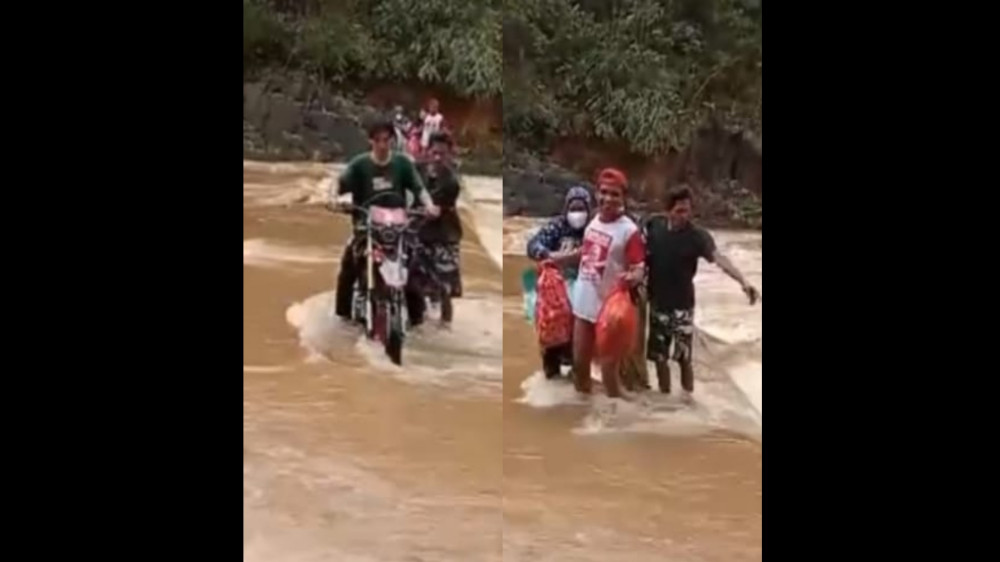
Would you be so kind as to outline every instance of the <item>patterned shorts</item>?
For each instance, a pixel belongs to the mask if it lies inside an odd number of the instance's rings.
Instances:
[[[450,297],[459,298],[463,293],[460,265],[460,243],[441,243],[423,247],[426,263],[434,268],[432,274],[440,283],[448,285],[450,289]]]
[[[694,329],[694,310],[671,310],[664,312],[658,312],[653,309],[650,313],[649,330],[647,341],[647,357],[650,361],[659,362],[666,361],[669,357],[678,362],[690,361],[692,357]],[[673,355],[669,354],[671,343],[674,344]]]

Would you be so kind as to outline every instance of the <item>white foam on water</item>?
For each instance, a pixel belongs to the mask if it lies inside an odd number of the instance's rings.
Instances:
[[[677,395],[664,395],[655,390],[630,395],[630,400],[612,399],[595,392],[591,409],[574,432],[581,435],[602,435],[618,433],[650,433],[672,436],[694,436],[720,432],[737,433],[756,440],[762,440],[762,425],[756,411],[739,390],[727,379],[709,381],[697,380],[691,404],[687,404]],[[672,386],[679,390],[679,380],[675,380]],[[656,389],[656,380],[650,380],[651,388]]]
[[[538,371],[522,381],[521,388],[525,394],[515,402],[538,408],[548,408],[567,405],[582,405],[587,404],[587,399],[580,396],[571,382],[565,379],[546,379],[542,371]]]
[[[244,161],[244,173],[259,174],[266,177],[266,182],[255,181],[253,175],[249,178],[245,175],[243,186],[244,206],[256,206],[260,207],[322,204],[327,202],[330,187],[335,178],[341,173],[346,165],[307,162],[293,163],[275,163]]]
[[[331,291],[314,295],[301,302],[292,304],[286,311],[286,321],[298,331],[301,346],[316,356],[332,356],[336,351],[352,348],[358,337],[358,331],[356,327],[347,324],[335,315],[334,302],[335,291]]]
[[[753,405],[760,419],[762,420],[762,363],[755,361],[751,361],[729,369],[729,373],[735,385],[745,394],[747,398]]]
[[[762,325],[763,301],[751,307],[737,284],[714,265],[701,264],[695,282],[698,300],[695,321],[698,328],[722,344],[709,346],[708,353],[723,356],[711,362],[727,372],[731,381],[754,407],[758,418],[762,418]],[[756,287],[762,291],[762,266],[761,233],[721,231],[713,233],[721,249]],[[735,355],[729,352],[736,349]]]
[[[736,433],[758,440],[762,440],[762,423],[759,415],[743,394],[725,376],[707,380],[697,379],[692,404],[685,404],[678,395],[663,395],[657,391],[653,364],[648,364],[651,390],[638,393],[629,393],[629,400],[607,398],[599,387],[595,387],[591,397],[582,397],[567,379],[548,380],[541,371],[536,372],[522,382],[523,395],[515,401],[536,408],[589,405],[588,411],[581,423],[573,432],[582,435],[595,435],[621,433],[651,433],[675,436],[702,435],[720,431]],[[592,366],[592,375],[595,381],[600,382],[598,366]],[[673,380],[673,388],[680,389],[680,380]],[[674,379],[678,379],[678,373],[672,373]]]
[[[293,163],[271,163],[244,161],[244,171],[272,175],[288,174],[294,176],[287,182],[259,183],[244,180],[243,189],[245,203],[260,206],[275,206],[299,204],[306,205],[324,204],[328,201],[331,185],[345,168],[345,164]],[[461,176],[463,188],[459,206],[468,210],[473,218],[473,227],[487,254],[496,265],[502,269],[502,257],[504,252],[502,200],[502,178],[479,176]],[[350,200],[350,196],[341,196],[339,200],[345,202]],[[294,177],[295,174],[307,174],[308,177]],[[308,176],[320,176],[318,180]]]
[[[682,542],[663,536],[650,537],[621,533],[607,527],[591,524],[578,531],[556,528],[550,524],[541,529],[536,525],[522,523],[513,525],[505,521],[503,536],[503,562],[665,562],[696,562],[703,559],[689,554],[690,548]]]
[[[447,387],[478,394],[499,392],[502,382],[502,304],[499,296],[471,294],[454,301],[454,322],[449,330],[438,327],[434,313],[429,311],[425,324],[409,332],[403,350],[403,366],[391,364],[380,342],[368,340],[360,327],[346,324],[334,314],[334,291],[313,295],[302,302],[293,304],[286,312],[286,320],[299,332],[300,344],[311,354],[307,360],[316,361],[332,357],[347,350],[352,350],[364,358],[372,368],[373,374],[388,374],[407,383]]]
[[[262,374],[271,374],[289,371],[291,367],[281,366],[269,366],[247,365],[243,365],[243,373]]]
[[[462,197],[459,202],[459,206],[469,210],[473,218],[473,226],[482,245],[493,262],[502,270],[504,249],[504,222],[502,208],[502,179],[479,176],[464,176],[462,180],[463,186]]]

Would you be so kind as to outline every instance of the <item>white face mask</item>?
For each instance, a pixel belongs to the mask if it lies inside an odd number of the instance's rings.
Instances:
[[[574,229],[581,229],[586,225],[588,217],[588,213],[585,211],[575,211],[567,213],[567,220],[569,225]]]

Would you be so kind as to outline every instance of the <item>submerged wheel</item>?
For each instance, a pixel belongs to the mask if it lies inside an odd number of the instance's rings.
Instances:
[[[385,352],[393,363],[401,366],[402,350],[404,339],[404,331],[402,313],[402,294],[395,295],[394,302],[388,307],[386,321],[385,325],[387,333],[384,342]]]
[[[372,330],[368,338],[385,342],[387,339],[387,316],[384,304],[376,302],[373,307],[373,315]]]
[[[384,345],[386,353],[394,365],[401,365],[402,359],[403,335],[401,331],[395,329],[390,331]]]

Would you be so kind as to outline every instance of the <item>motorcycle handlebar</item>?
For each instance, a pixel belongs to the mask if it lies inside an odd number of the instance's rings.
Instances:
[[[356,206],[350,203],[342,203],[340,204],[335,204],[330,206],[332,211],[344,214],[353,214],[355,211],[360,212],[366,216],[371,212],[367,208]],[[422,209],[407,209],[405,214],[409,217],[414,218],[428,217],[427,210],[420,208]]]

